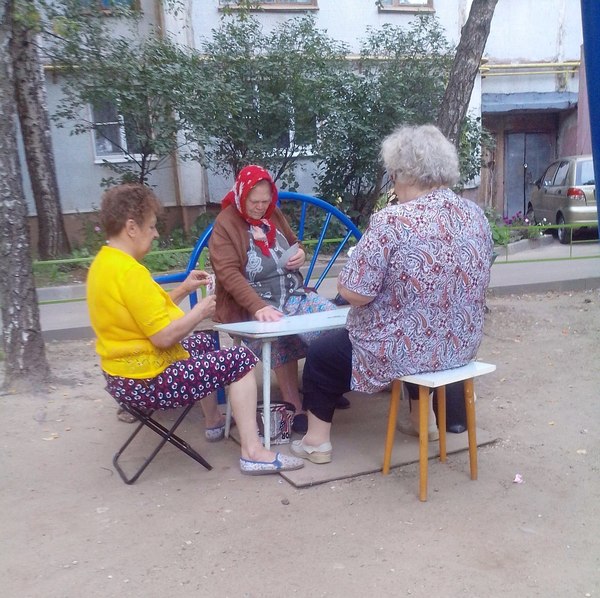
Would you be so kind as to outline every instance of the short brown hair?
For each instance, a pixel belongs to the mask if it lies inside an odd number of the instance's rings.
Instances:
[[[149,215],[154,214],[159,215],[162,210],[162,206],[153,191],[145,185],[137,183],[126,183],[109,188],[103,195],[101,200],[100,221],[107,237],[117,236],[123,229],[128,219],[132,219],[141,227]]]

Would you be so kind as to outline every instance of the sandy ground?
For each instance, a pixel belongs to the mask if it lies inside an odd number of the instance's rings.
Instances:
[[[600,532],[599,385],[600,292],[491,297],[480,359],[498,364],[497,372],[478,381],[477,424],[500,440],[479,450],[479,480],[469,481],[467,453],[451,454],[448,464],[430,462],[428,503],[417,501],[417,464],[396,469],[387,477],[375,474],[298,490],[277,476],[250,478],[239,475],[236,446],[231,440],[209,446],[199,435],[198,448],[215,467],[209,472],[171,448],[165,449],[135,485],[126,487],[111,467],[111,457],[131,427],[116,420],[114,403],[104,391],[92,344],[83,340],[48,344],[48,356],[59,381],[38,396],[8,395],[0,397],[2,413],[2,487],[0,491],[0,571],[3,595],[7,598],[209,596],[235,597],[326,596],[559,597],[600,596]],[[192,434],[202,427],[202,421],[191,421]]]

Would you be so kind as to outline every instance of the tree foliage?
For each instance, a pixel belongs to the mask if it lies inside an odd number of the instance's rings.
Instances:
[[[318,151],[320,168],[318,178],[319,193],[324,197],[333,198],[340,197],[350,216],[360,223],[366,222],[382,191],[385,174],[378,159],[381,140],[399,124],[420,124],[434,121],[443,94],[452,58],[452,46],[444,39],[443,30],[435,17],[420,17],[408,28],[386,25],[379,29],[369,29],[361,45],[360,60],[356,70],[347,70],[340,79],[334,95],[337,100],[334,110],[320,123]]]
[[[379,158],[380,143],[397,125],[436,122],[455,54],[435,16],[420,16],[408,27],[387,26],[367,30],[357,62],[347,61],[348,48],[317,28],[313,15],[284,20],[268,33],[247,6],[236,11],[225,10],[220,24],[201,44],[199,51],[183,48],[152,31],[141,34],[132,15],[126,15],[132,29],[126,33],[109,31],[105,21],[66,11],[54,18],[56,36],[55,57],[61,63],[66,95],[59,114],[64,119],[76,119],[75,134],[95,128],[84,106],[104,101],[117,104],[128,125],[125,169],[143,182],[175,149],[184,157],[197,160],[218,175],[235,176],[245,164],[261,163],[272,171],[282,187],[295,188],[298,164],[307,165],[314,171],[317,193],[328,200],[338,202],[359,225],[365,223],[387,183]],[[472,149],[477,147],[478,122],[473,121],[461,134],[461,162],[465,167],[465,180],[472,178],[478,163]],[[123,169],[122,165],[109,164],[111,168]],[[65,7],[75,0],[62,0]]]
[[[212,39],[204,40],[197,64],[199,71],[182,112],[186,124],[196,139],[202,139],[205,163],[217,173],[236,175],[246,164],[259,163],[273,171],[276,179],[292,188],[294,184],[294,164],[297,157],[316,142],[317,122],[329,111],[332,101],[333,83],[348,49],[316,28],[312,16],[287,20],[267,34],[255,18],[242,11],[225,16],[220,26],[212,32]]]
[[[493,137],[488,131],[483,128],[480,117],[467,114],[463,121],[458,142],[458,152],[461,176],[458,186],[459,190],[470,182],[475,181],[481,172],[484,150],[489,150],[494,147],[495,141]]]
[[[187,52],[156,32],[142,33],[138,26],[140,14],[121,9],[120,29],[110,28],[108,21],[96,12],[81,14],[80,3],[68,0],[55,6],[61,10],[50,13],[53,30],[52,43],[47,50],[55,64],[59,66],[64,95],[54,117],[60,126],[70,125],[72,134],[81,134],[94,130],[97,137],[104,138],[123,153],[126,162],[120,163],[106,160],[105,165],[118,176],[106,178],[105,184],[121,181],[137,181],[147,183],[152,172],[162,167],[174,151],[187,145],[181,134],[183,127],[178,117],[177,106],[193,74]],[[126,136],[122,139],[92,120],[88,106],[116,109],[123,123]]]

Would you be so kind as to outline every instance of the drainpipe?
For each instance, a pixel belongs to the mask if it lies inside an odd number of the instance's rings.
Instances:
[[[600,4],[595,0],[581,0],[581,13],[583,33],[585,64],[590,122],[592,152],[594,159],[594,172],[596,182],[600,181],[600,61]],[[599,238],[600,236],[600,210],[598,212]]]
[[[179,166],[178,153],[175,148],[170,155],[174,181],[174,193],[176,205],[180,215],[183,229],[186,234],[191,230],[191,224],[189,220],[188,212],[183,205],[181,190],[181,184]],[[160,36],[164,38],[165,34],[165,25],[162,0],[155,0],[154,5],[154,11],[157,30]]]

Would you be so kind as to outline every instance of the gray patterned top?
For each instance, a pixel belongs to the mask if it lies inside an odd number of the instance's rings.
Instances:
[[[246,270],[246,276],[251,286],[262,299],[282,312],[289,297],[305,295],[302,276],[298,270],[292,271],[287,269],[278,263],[281,256],[289,247],[288,241],[280,231],[276,231],[276,238],[274,246],[270,250],[270,256],[265,256],[255,244],[249,231],[250,242]]]

